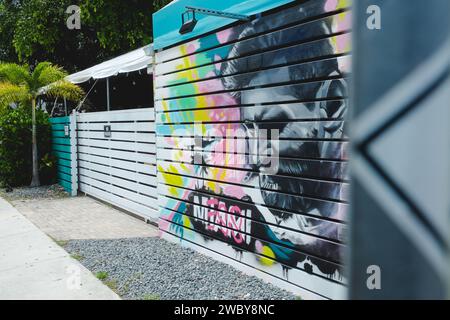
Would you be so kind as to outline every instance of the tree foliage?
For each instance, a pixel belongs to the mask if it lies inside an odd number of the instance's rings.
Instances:
[[[31,111],[30,107],[20,106],[16,109],[0,110],[0,186],[10,186],[14,187],[28,184],[32,175],[32,147],[31,130],[32,126]],[[56,168],[54,160],[51,155],[51,129],[48,118],[48,114],[38,110],[36,114],[38,145],[40,146],[38,163],[41,182],[45,184],[50,184],[54,182],[56,174],[55,169]]]
[[[171,1],[159,0],[154,1],[142,0],[0,0],[0,60],[15,62],[28,63],[33,66],[39,61],[49,61],[62,66],[70,72],[77,71],[118,55],[148,44],[152,41],[152,13]],[[81,30],[68,30],[66,23],[68,16],[65,9],[74,4],[81,7]]]
[[[36,99],[40,95],[45,94],[55,97],[62,97],[74,101],[82,98],[84,94],[83,90],[78,86],[63,79],[68,75],[63,69],[48,62],[42,62],[37,65],[31,73],[27,65],[20,65],[13,63],[0,63],[0,101],[2,105],[14,103],[30,103],[32,99]],[[45,90],[41,91],[44,86]]]
[[[28,172],[28,167],[17,167],[17,163],[24,165],[28,161],[16,159],[30,151],[32,179],[31,186],[40,186],[40,169],[42,161],[49,162],[45,160],[49,155],[45,152],[39,152],[37,139],[39,130],[39,114],[43,112],[36,110],[36,101],[38,96],[44,94],[55,97],[61,97],[72,100],[81,99],[84,93],[80,87],[65,80],[67,73],[63,69],[48,62],[41,62],[31,71],[28,66],[11,63],[0,63],[0,113],[2,117],[0,125],[0,151],[1,159],[0,166],[3,183],[13,185],[24,181],[15,179],[9,174],[15,170]],[[51,144],[51,139],[42,140],[40,145],[44,150]],[[16,139],[21,139],[19,150],[16,145],[11,146]],[[24,150],[20,148],[26,148],[29,141],[31,148]],[[27,113],[23,110],[31,110],[27,119]],[[12,103],[20,108],[11,108]],[[20,126],[16,131],[15,125]],[[45,125],[45,121],[40,124]]]

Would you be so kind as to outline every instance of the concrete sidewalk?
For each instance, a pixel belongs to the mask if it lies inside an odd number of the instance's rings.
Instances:
[[[116,300],[120,298],[77,261],[71,258],[69,254],[22,215],[11,205],[0,197],[0,300],[5,299],[37,299],[80,300],[95,299]]]

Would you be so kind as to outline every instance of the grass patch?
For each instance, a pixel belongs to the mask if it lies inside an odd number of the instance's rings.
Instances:
[[[107,279],[109,278],[109,274],[107,272],[103,271],[100,271],[96,273],[95,276],[100,280],[113,291],[118,294],[118,285],[117,280],[113,279]]]
[[[107,279],[108,277],[108,273],[103,271],[100,271],[96,273],[95,275],[99,280],[103,280],[102,281]]]
[[[159,294],[147,294],[145,295],[144,295],[142,299],[145,300],[149,301],[150,300],[161,300],[161,298]]]
[[[49,236],[56,244],[62,247],[65,247],[68,243],[70,241],[66,240],[58,240],[50,236]]]
[[[64,247],[68,244],[68,240],[57,240],[55,241],[59,246]]]
[[[81,255],[79,254],[74,253],[76,254],[71,254],[70,256],[74,259],[80,261],[85,258]]]
[[[107,286],[113,291],[117,293],[118,283],[117,285],[117,280],[113,279],[109,280],[104,280],[103,283]]]

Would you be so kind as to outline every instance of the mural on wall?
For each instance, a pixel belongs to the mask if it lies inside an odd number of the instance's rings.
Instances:
[[[159,189],[160,199],[160,230],[226,255],[233,250],[234,258],[300,285],[295,276],[313,274],[332,283],[342,283],[342,254],[344,250],[347,190],[345,117],[347,110],[347,77],[350,72],[350,24],[349,0],[320,0],[307,2],[249,23],[233,27],[170,49],[171,57],[176,50],[178,58],[164,59],[165,50],[157,54],[155,90],[157,116]]]

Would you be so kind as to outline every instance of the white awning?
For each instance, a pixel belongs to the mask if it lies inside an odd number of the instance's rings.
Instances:
[[[136,71],[147,68],[153,64],[153,45],[151,44],[146,46],[109,60],[84,70],[70,75],[65,79],[75,84],[83,83],[91,79],[102,79],[117,75],[121,73],[127,73]]]

